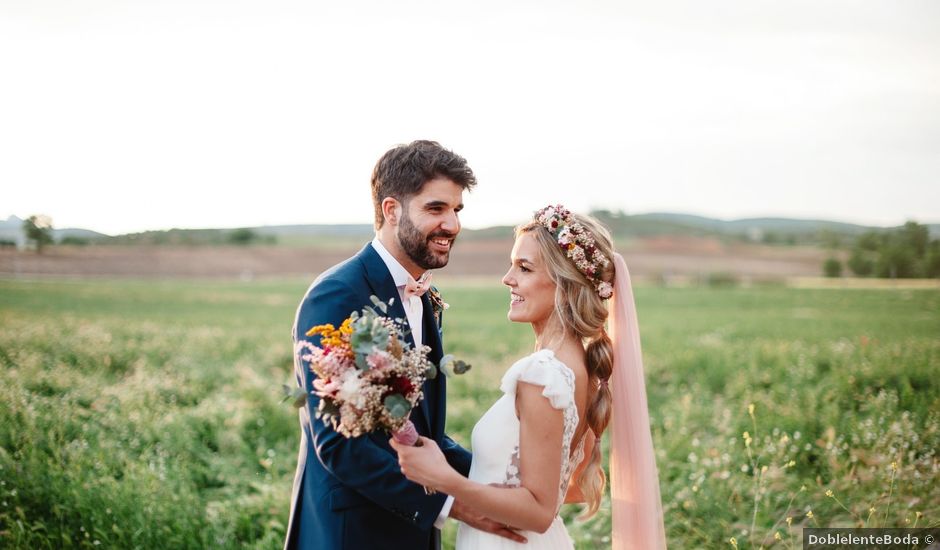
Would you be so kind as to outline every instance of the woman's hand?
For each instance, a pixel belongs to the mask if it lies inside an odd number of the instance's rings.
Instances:
[[[390,439],[390,445],[396,450],[402,473],[409,479],[430,489],[435,489],[450,494],[448,490],[455,477],[461,478],[460,474],[453,469],[447,462],[445,457],[434,440],[421,436],[415,446],[407,446]]]

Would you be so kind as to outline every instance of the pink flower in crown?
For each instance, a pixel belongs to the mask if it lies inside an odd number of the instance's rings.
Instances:
[[[583,248],[579,246],[575,246],[573,249],[569,250],[568,254],[570,258],[574,260],[580,266],[585,259],[585,253]]]
[[[557,240],[559,244],[563,245],[567,245],[573,243],[573,238],[570,229],[566,226],[561,229],[558,233]]]
[[[603,281],[597,285],[597,291],[599,295],[602,299],[607,299],[611,297],[613,292],[613,288],[611,284],[605,281]]]

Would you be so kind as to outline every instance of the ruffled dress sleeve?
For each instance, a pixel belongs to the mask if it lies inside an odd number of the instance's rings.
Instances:
[[[574,374],[568,367],[555,358],[554,353],[548,349],[543,349],[515,363],[504,375],[500,387],[502,392],[509,395],[515,395],[518,382],[520,381],[543,387],[542,395],[548,399],[554,409],[567,410],[574,402]]]

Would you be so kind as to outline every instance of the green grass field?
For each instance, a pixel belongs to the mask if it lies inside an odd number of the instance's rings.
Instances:
[[[283,540],[299,435],[295,411],[279,401],[279,385],[291,380],[289,331],[295,306],[307,281],[214,282],[208,281],[0,281],[0,546],[8,548],[278,548]],[[668,537],[671,548],[731,548],[731,536],[739,548],[796,548],[801,526],[935,526],[940,524],[940,292],[933,290],[664,289],[644,286],[636,290]],[[532,350],[531,329],[505,321],[509,293],[498,287],[455,282],[441,288],[452,307],[445,316],[446,349],[475,364],[471,373],[450,382],[448,432],[466,444],[475,419],[497,398],[498,379],[509,363]],[[563,510],[579,548],[600,548],[608,545],[609,507],[590,521],[576,522],[577,507]]]

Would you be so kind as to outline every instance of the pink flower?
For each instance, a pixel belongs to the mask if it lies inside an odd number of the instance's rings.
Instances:
[[[338,391],[341,385],[336,379],[325,380],[316,377],[313,382],[313,386],[319,396],[323,396],[327,395],[332,396]]]
[[[368,355],[366,359],[367,363],[371,369],[380,370],[384,369],[392,365],[392,357],[386,351],[375,351]]]

